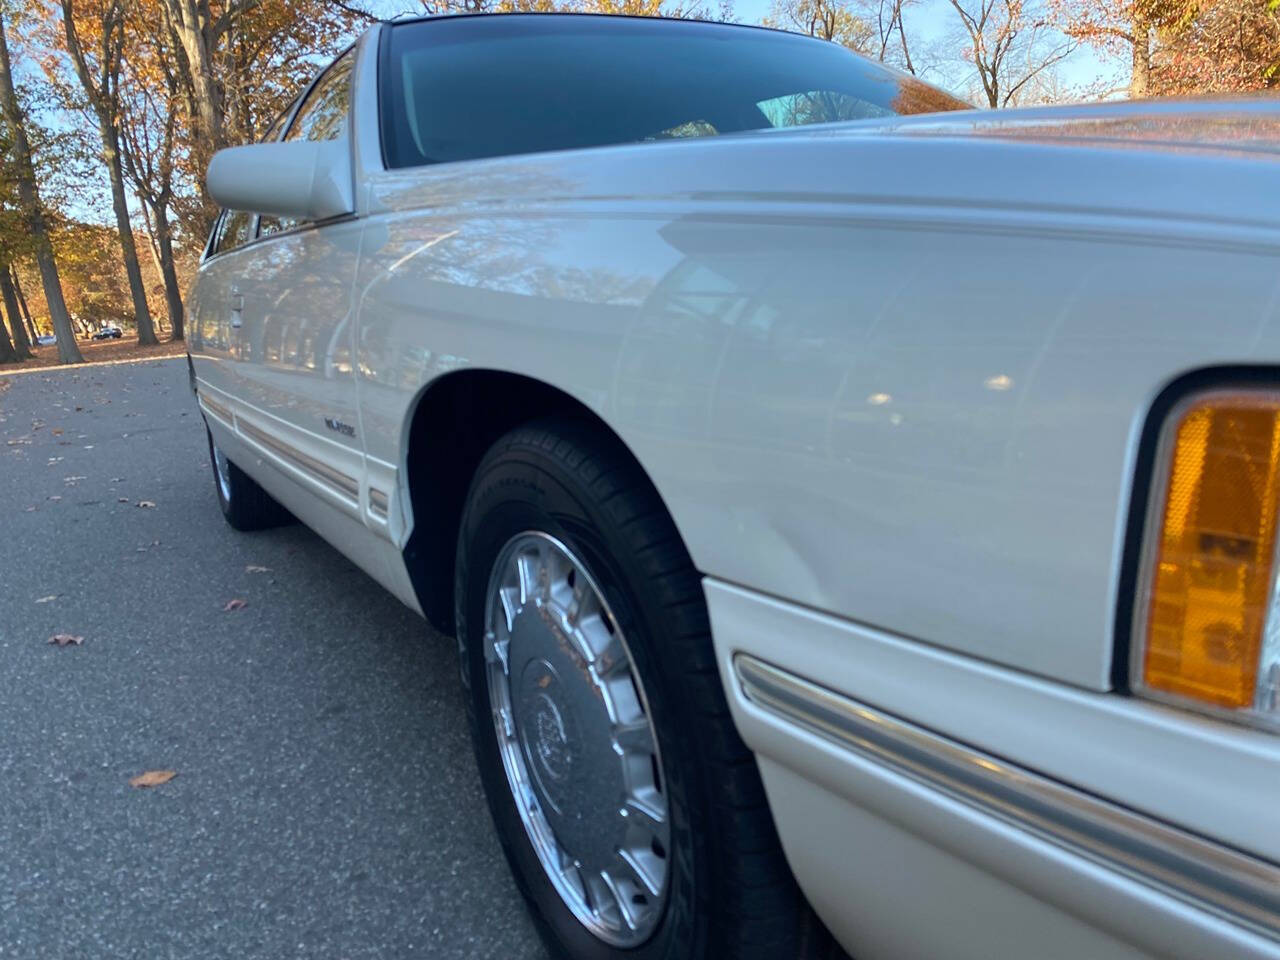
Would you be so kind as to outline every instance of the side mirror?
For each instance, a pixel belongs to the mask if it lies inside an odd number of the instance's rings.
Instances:
[[[322,220],[354,212],[350,144],[344,138],[337,140],[276,142],[226,148],[215,153],[209,165],[206,182],[210,195],[224,208],[312,221]]]

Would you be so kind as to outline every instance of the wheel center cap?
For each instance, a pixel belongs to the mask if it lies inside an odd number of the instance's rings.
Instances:
[[[532,785],[561,841],[577,856],[595,858],[607,855],[616,843],[616,814],[625,791],[620,763],[610,740],[608,715],[603,693],[592,677],[584,658],[545,607],[532,603],[514,618],[509,651],[516,733],[531,775]]]
[[[568,779],[574,762],[573,751],[572,715],[562,708],[559,702],[562,692],[553,667],[545,659],[529,661],[525,668],[522,686],[528,693],[526,704],[526,721],[522,726],[526,741],[526,750],[534,761],[545,787],[547,780],[558,783]]]

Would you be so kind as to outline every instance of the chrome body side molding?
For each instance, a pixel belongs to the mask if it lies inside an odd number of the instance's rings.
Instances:
[[[238,418],[238,427],[243,434],[293,466],[334,489],[352,501],[358,503],[359,495],[359,484],[358,480],[303,452],[261,429],[249,423],[242,418]]]
[[[200,404],[204,407],[206,411],[212,414],[229,427],[234,427],[234,420],[231,411],[226,407],[210,398],[207,393],[198,393],[197,396]]]
[[[1243,854],[981,752],[829,690],[743,653],[734,658],[735,674],[746,698],[757,706],[852,751],[1042,839],[1269,938],[1280,940],[1280,866]]]

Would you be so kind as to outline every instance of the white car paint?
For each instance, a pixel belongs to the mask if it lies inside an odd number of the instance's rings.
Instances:
[[[203,264],[193,304],[195,376],[217,444],[282,502],[408,604],[419,609],[402,551],[415,522],[407,494],[408,424],[424,393],[449,376],[480,369],[517,373],[566,392],[596,413],[628,444],[659,490],[706,581],[722,677],[742,735],[757,753],[790,863],[818,911],[857,956],[1280,956],[1278,943],[850,755],[750,703],[734,679],[734,657],[745,652],[930,730],[1268,862],[1280,862],[1280,749],[1274,737],[1110,693],[1122,554],[1140,434],[1154,399],[1177,378],[1205,368],[1280,364],[1280,110],[1265,102],[1133,105],[920,118],[514,157],[387,172],[377,145],[375,27],[360,45],[348,147],[355,217],[247,245]],[[339,474],[336,483],[282,455],[272,439]],[[325,417],[355,426],[354,438],[325,428]],[[244,297],[240,328],[230,326],[235,297]]]
[[[301,210],[308,221],[320,221],[352,213],[354,209],[351,177],[349,144],[343,140],[316,142],[302,140],[229,148],[218,152],[211,161],[207,175],[208,188],[213,195],[232,189],[243,191],[244,185],[252,185],[252,196],[248,198],[253,210],[258,213],[285,215]]]

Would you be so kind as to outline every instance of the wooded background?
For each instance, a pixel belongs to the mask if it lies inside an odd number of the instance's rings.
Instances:
[[[255,141],[315,72],[375,19],[396,12],[371,0],[0,0],[0,301],[0,363],[29,360],[37,337],[54,333],[60,362],[81,361],[77,339],[106,324],[117,324],[142,345],[183,338],[183,297],[216,211],[204,190],[202,173],[212,153],[221,146]],[[1280,84],[1280,0],[932,0],[928,34],[919,29],[921,0],[774,0],[764,24],[821,37],[948,87],[978,106],[993,108],[1127,96],[1144,97],[1266,90]],[[568,10],[603,13],[738,20],[731,0],[421,0],[423,13]],[[1117,66],[1114,77],[1070,84],[1061,66],[1084,47]]]

